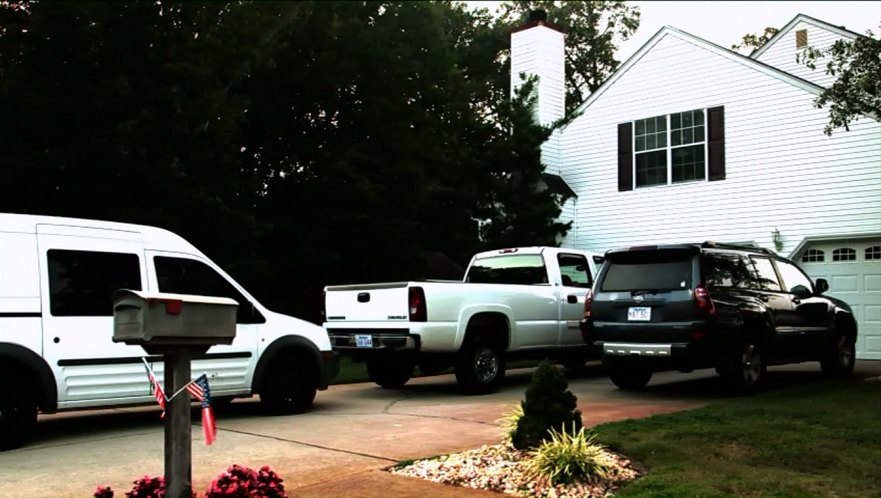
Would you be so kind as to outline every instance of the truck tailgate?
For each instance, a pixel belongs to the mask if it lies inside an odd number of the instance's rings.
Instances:
[[[395,320],[406,321],[409,315],[408,304],[408,282],[403,282],[391,283],[342,286],[330,286],[326,288],[325,304],[326,318],[328,322],[347,322],[384,321]]]

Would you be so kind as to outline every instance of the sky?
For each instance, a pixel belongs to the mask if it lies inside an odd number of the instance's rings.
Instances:
[[[881,0],[867,1],[634,1],[629,3],[639,6],[641,11],[640,25],[635,35],[629,40],[619,44],[618,61],[625,61],[666,24],[727,48],[741,41],[742,36],[748,33],[762,33],[765,27],[770,26],[780,28],[801,13],[862,34],[871,29],[876,37],[881,37]],[[492,11],[502,2],[494,1],[468,1],[469,6],[486,6]]]

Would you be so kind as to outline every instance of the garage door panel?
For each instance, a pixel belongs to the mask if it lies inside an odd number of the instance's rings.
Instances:
[[[864,286],[865,292],[870,293],[874,293],[877,295],[881,294],[881,274],[868,274],[864,276]]]
[[[858,292],[859,288],[859,276],[855,275],[846,275],[834,276],[830,284],[831,291],[838,293],[843,293]]]

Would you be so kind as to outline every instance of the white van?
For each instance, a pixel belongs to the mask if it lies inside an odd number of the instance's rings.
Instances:
[[[308,410],[318,390],[324,390],[337,373],[338,363],[323,327],[268,310],[205,255],[182,238],[166,230],[153,227],[91,220],[0,213],[0,450],[18,446],[37,422],[37,411],[46,414],[75,409],[153,403],[142,358],[146,357],[161,382],[163,369],[162,357],[147,355],[142,348],[113,342],[112,292],[118,289],[230,297],[239,303],[236,336],[232,345],[216,345],[192,361],[192,373],[207,373],[213,398],[225,399],[258,395],[270,413],[287,414]]]

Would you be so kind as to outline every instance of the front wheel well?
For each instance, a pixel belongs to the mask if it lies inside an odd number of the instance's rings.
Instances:
[[[315,353],[305,346],[298,344],[276,344],[271,345],[261,357],[255,370],[255,374],[252,383],[252,393],[259,394],[263,385],[268,369],[277,361],[281,361],[290,364],[305,364],[309,367],[304,371],[313,372],[314,376],[313,380],[317,388],[320,383],[321,373],[321,366],[319,360]]]
[[[43,413],[55,413],[57,409],[57,389],[54,377],[48,364],[39,356],[30,350],[18,345],[5,343],[0,345],[0,376],[7,378],[14,378],[24,383],[32,390],[39,410]]]
[[[853,342],[855,342],[857,334],[857,325],[855,320],[852,315],[842,312],[838,312],[835,316],[835,321],[837,332],[848,337]]]

